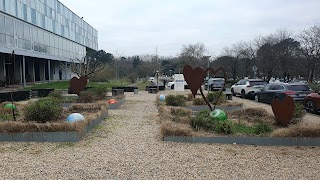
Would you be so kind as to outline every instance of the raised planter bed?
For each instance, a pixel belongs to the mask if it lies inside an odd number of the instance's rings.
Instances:
[[[149,91],[149,89],[154,88],[158,88],[157,86],[146,86],[146,87],[145,91]],[[165,86],[159,86],[159,90],[160,91],[164,91],[165,90]]]
[[[175,136],[167,136],[169,137],[164,137],[163,141],[176,142],[201,143],[208,143],[213,144],[211,143],[226,144],[239,144],[249,145],[270,146],[320,146],[320,138],[305,138],[291,137],[283,138],[261,137],[195,137]]]
[[[126,92],[134,92],[135,89],[138,89],[138,87],[134,86],[120,86],[116,87],[112,87],[112,91],[114,89],[123,89],[125,93]]]
[[[91,131],[93,127],[94,127],[98,124],[108,116],[108,111],[105,111],[100,114],[97,118],[91,121],[80,131],[59,132],[34,132],[14,133],[0,133],[0,141],[7,141],[26,142],[76,142],[80,141],[84,138],[87,133]]]
[[[46,97],[53,91],[55,90],[52,88],[44,88],[42,89],[31,89],[31,96],[34,97]]]
[[[12,92],[12,96],[14,101],[21,101],[25,100],[30,99],[30,92],[32,91],[24,90],[18,90],[20,91],[16,91]],[[9,101],[11,101],[11,92],[4,92],[0,93],[0,102]]]

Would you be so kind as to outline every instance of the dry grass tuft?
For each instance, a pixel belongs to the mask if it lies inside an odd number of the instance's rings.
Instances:
[[[248,109],[244,109],[232,111],[228,112],[228,117],[233,118],[240,119],[244,119],[249,121],[254,121],[259,120],[264,122],[273,123],[274,121],[274,116],[270,115],[265,109],[261,108],[246,108]]]
[[[165,121],[161,123],[161,137],[163,138],[167,136],[192,136],[192,128],[187,124],[181,124],[175,123],[171,121]]]
[[[320,126],[308,125],[297,124],[295,125],[290,126],[287,128],[281,128],[274,131],[271,135],[271,137],[320,137]]]
[[[71,112],[81,112],[85,111],[90,112],[96,112],[102,109],[104,105],[105,106],[107,105],[103,103],[76,103],[78,104],[74,104],[69,108]]]
[[[188,124],[190,123],[190,119],[192,116],[192,110],[191,110],[184,108],[178,107],[164,106],[160,106],[158,110],[160,118],[160,121],[172,121],[184,124]]]
[[[239,102],[224,102],[226,103],[222,103],[221,106],[231,107],[234,106],[238,106],[243,107],[243,103]]]

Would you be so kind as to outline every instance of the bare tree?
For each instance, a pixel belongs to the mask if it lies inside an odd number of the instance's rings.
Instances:
[[[98,72],[105,70],[107,66],[105,65],[100,61],[98,61],[94,58],[92,58],[87,56],[81,59],[77,59],[71,60],[72,62],[70,67],[72,72],[76,74],[80,77],[85,76],[89,77],[95,73]]]
[[[188,64],[192,66],[197,66],[201,65],[203,66],[205,60],[203,58],[206,52],[206,49],[204,44],[202,43],[199,43],[195,44],[183,45],[183,47],[179,57],[183,64],[186,65]],[[202,61],[204,62],[201,62]]]
[[[316,67],[320,60],[320,27],[319,25],[315,25],[311,27],[302,31],[298,36],[300,41],[304,56],[307,58],[309,66],[308,68],[309,74],[308,81],[311,82],[312,82],[315,74],[315,71]]]

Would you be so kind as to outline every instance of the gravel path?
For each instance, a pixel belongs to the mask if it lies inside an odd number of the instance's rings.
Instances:
[[[119,109],[110,111],[110,117],[84,140],[79,143],[14,143],[0,142],[0,179],[128,179],[244,179],[319,179],[320,159],[320,147],[261,147],[237,145],[201,144],[176,143],[162,142],[159,137],[158,113],[154,101],[156,95],[140,91],[138,95],[127,93],[127,102]],[[164,93],[174,93],[170,91]]]

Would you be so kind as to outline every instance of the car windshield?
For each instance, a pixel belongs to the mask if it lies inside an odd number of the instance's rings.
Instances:
[[[214,80],[213,83],[224,83],[224,80]]]
[[[310,91],[310,88],[306,85],[290,85],[289,87],[288,85],[288,90],[295,91]]]
[[[252,86],[257,85],[263,85],[267,84],[263,81],[250,81],[250,85],[254,85]]]

